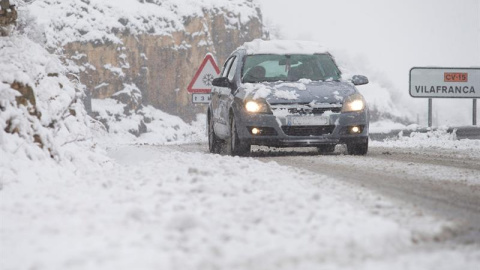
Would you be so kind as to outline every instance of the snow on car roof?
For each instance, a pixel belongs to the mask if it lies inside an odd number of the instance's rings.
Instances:
[[[245,44],[238,49],[245,49],[248,55],[259,54],[276,54],[280,55],[287,54],[309,54],[328,53],[327,49],[316,42],[306,41],[280,40],[275,40],[267,41],[256,39],[251,42],[243,43]]]

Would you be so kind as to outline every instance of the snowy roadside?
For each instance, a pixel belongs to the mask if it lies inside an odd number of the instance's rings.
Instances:
[[[419,243],[441,237],[455,225],[428,217],[415,217],[415,222],[406,223],[413,214],[400,218],[387,218],[358,203],[358,196],[375,204],[374,209],[391,208],[391,203],[363,190],[355,190],[332,179],[272,163],[263,163],[250,158],[236,158],[198,153],[188,153],[150,146],[119,146],[109,150],[109,155],[114,159],[99,166],[51,177],[47,180],[23,179],[4,187],[1,193],[0,215],[2,219],[1,239],[2,269],[319,269],[384,269],[388,265],[388,269],[428,269],[434,266],[439,269],[475,269],[480,259],[480,250],[463,247],[453,250],[438,249],[428,250],[416,248]]]
[[[383,142],[373,141],[371,145],[377,146],[397,148],[441,149],[460,150],[468,152],[473,155],[480,156],[480,140],[471,140],[467,139],[457,140],[455,134],[448,133],[446,130],[439,130],[425,133],[413,133],[409,136],[402,136],[396,139],[388,139]]]

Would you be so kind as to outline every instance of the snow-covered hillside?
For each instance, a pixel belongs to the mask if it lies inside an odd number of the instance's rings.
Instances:
[[[126,0],[90,0],[86,1],[70,0],[40,0],[32,3],[28,8],[29,13],[38,19],[38,23],[44,27],[47,46],[53,48],[61,47],[71,42],[97,42],[102,43],[109,42],[117,44],[123,44],[116,34],[126,32],[133,35],[143,34],[158,35],[169,35],[175,32],[185,30],[184,19],[188,17],[203,17],[205,11],[225,10],[232,13],[229,17],[229,25],[239,27],[242,22],[247,22],[252,18],[258,16],[257,11],[258,5],[254,1],[236,0],[185,0],[181,1],[171,0],[152,0],[148,1]],[[238,17],[233,15],[241,15]]]
[[[73,0],[37,0],[28,5],[24,5],[19,9],[21,15],[20,26],[31,38],[43,43],[52,51],[59,53],[71,72],[77,74],[81,83],[85,85],[93,98],[108,98],[123,88],[124,84],[135,85],[142,93],[145,104],[149,104],[167,113],[176,115],[189,122],[195,120],[197,113],[205,113],[204,107],[191,106],[191,96],[186,90],[191,78],[207,53],[213,53],[220,62],[224,61],[230,52],[245,42],[257,38],[261,38],[264,34],[260,10],[256,1],[248,0],[230,0],[226,1],[214,0],[188,0],[176,1],[172,0],[150,1],[126,0],[91,0],[87,1]],[[25,22],[35,22],[24,28]]]
[[[35,30],[28,33],[44,32],[43,40],[48,48],[64,52],[65,61],[73,72],[79,74],[81,82],[89,88],[95,98],[109,97],[122,88],[123,84],[135,84],[143,94],[144,101],[171,114],[190,120],[195,119],[194,115],[203,111],[190,105],[190,97],[185,90],[191,76],[206,52],[214,53],[218,60],[222,61],[240,43],[233,37],[257,30],[245,25],[253,19],[262,19],[257,1],[236,0],[222,1],[218,0],[148,1],[124,0],[119,1],[109,0],[104,1],[96,0],[85,1],[67,0],[37,0],[22,9],[29,14],[23,17],[33,18],[36,23]],[[376,70],[359,64],[365,62],[350,58],[347,53],[340,52],[336,53],[336,48],[330,48],[348,75],[369,75],[371,84],[359,88],[371,106],[373,122],[389,120],[394,123],[390,126],[407,125],[416,121],[416,115],[412,115],[400,106],[394,89]],[[153,40],[143,40],[140,35],[172,37],[167,43]],[[209,17],[199,29],[193,30],[191,20],[204,17]],[[154,46],[171,49],[170,53],[162,53],[162,58],[157,51],[147,49]],[[223,35],[230,29],[241,30],[230,37]],[[221,19],[226,30],[220,29],[216,22]],[[128,36],[136,36],[137,41],[124,38]],[[179,79],[176,74],[178,72],[187,74]],[[86,47],[77,46],[69,47],[77,43],[83,43]],[[207,33],[209,28],[215,29],[215,33]],[[192,54],[188,59],[182,52]],[[112,45],[113,51],[108,49],[108,44]],[[178,36],[185,32],[187,36]],[[193,60],[193,64],[184,62]],[[165,63],[161,67],[156,63]],[[197,53],[195,47],[201,48]],[[213,15],[220,14],[219,18]]]

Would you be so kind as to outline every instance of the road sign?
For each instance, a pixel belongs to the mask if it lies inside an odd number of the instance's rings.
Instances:
[[[211,99],[211,94],[193,94],[192,97],[192,102],[195,104],[209,104]]]
[[[415,98],[480,98],[480,68],[416,68],[411,68],[410,75],[410,95]]]
[[[200,67],[197,71],[194,77],[189,85],[187,89],[189,93],[204,93],[206,94],[211,92],[213,79],[217,78],[220,74],[220,70],[216,62],[211,54],[207,54]]]
[[[415,67],[410,70],[410,95],[415,98],[428,98],[428,126],[431,127],[433,122],[433,98],[473,98],[473,125],[477,125],[477,98],[480,98],[480,68],[459,68]]]

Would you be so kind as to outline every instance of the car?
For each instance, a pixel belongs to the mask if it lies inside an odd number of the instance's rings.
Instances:
[[[359,74],[347,80],[342,79],[342,74],[333,57],[326,49],[314,42],[290,41],[273,41],[255,40],[245,44],[233,52],[226,61],[219,77],[213,80],[211,98],[207,114],[207,124],[209,147],[210,153],[223,153],[234,156],[244,156],[250,153],[252,145],[275,147],[316,147],[320,153],[334,152],[336,144],[345,144],[349,155],[367,155],[369,140],[369,111],[365,100],[355,86],[368,84],[368,78]]]

